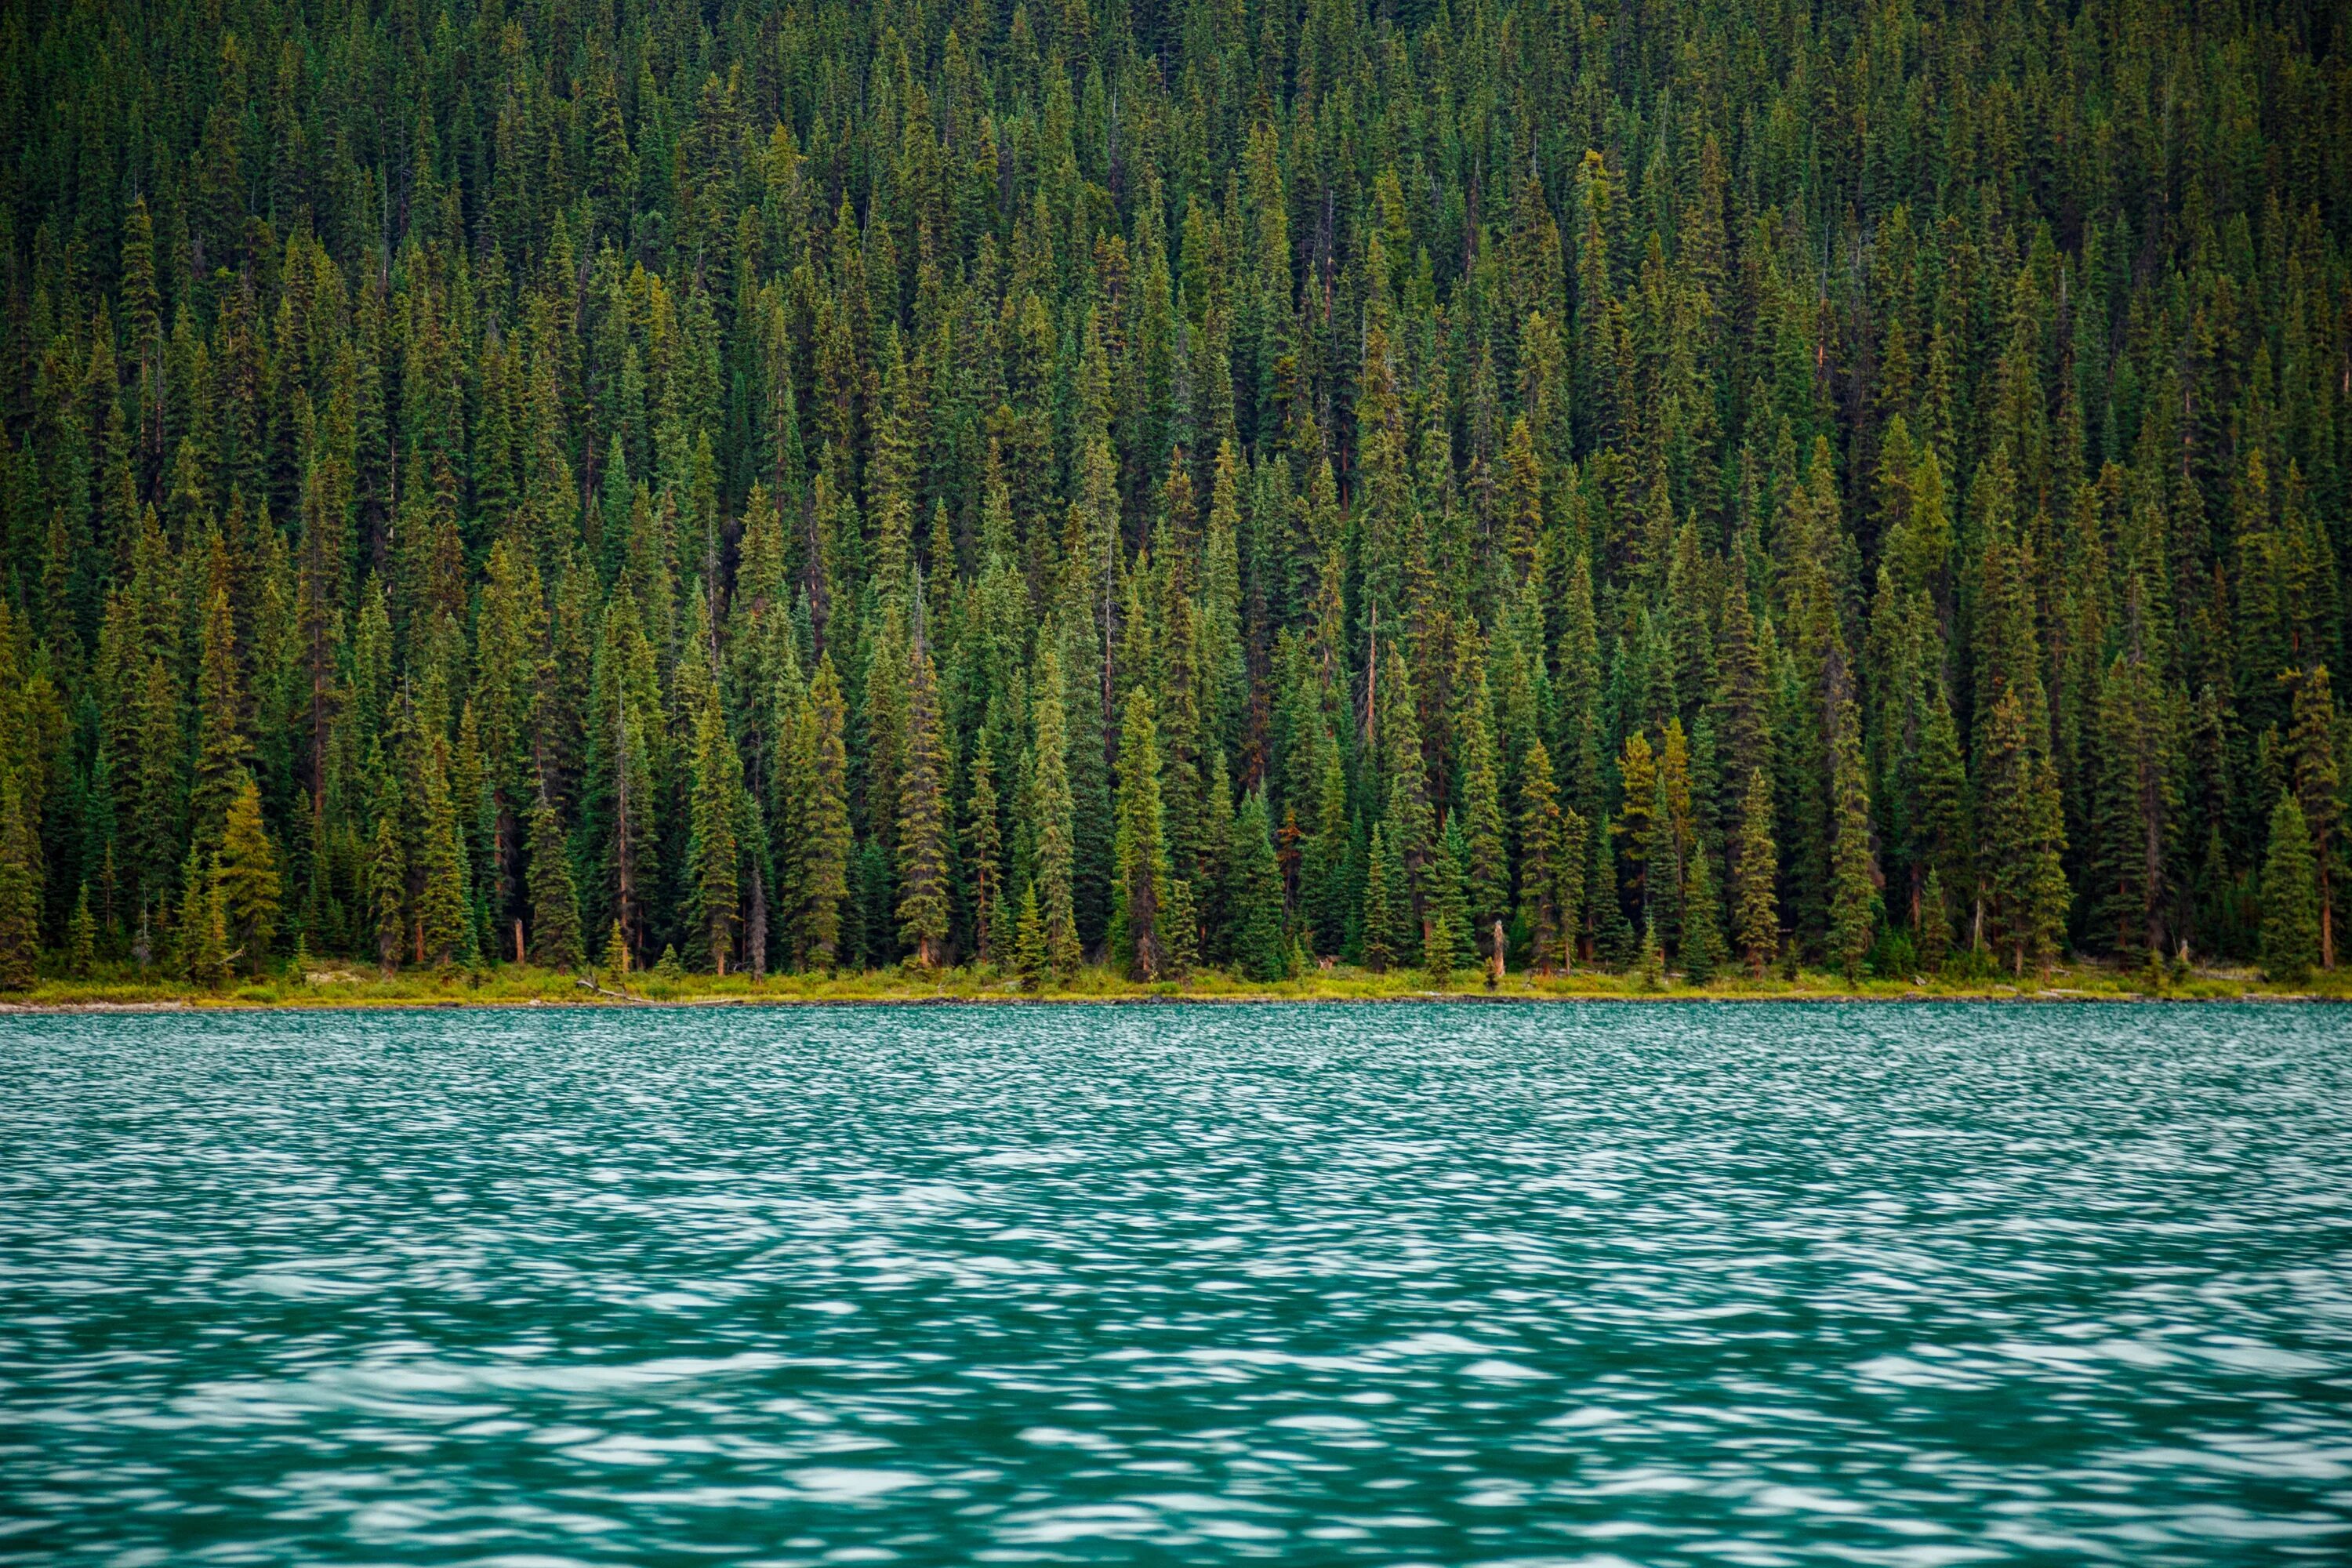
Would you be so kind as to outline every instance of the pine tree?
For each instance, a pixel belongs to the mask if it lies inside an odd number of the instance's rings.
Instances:
[[[387,978],[398,968],[406,933],[405,890],[408,870],[407,860],[391,812],[381,814],[369,858],[376,958],[381,971]]]
[[[844,961],[841,941],[844,902],[848,893],[853,837],[849,814],[845,699],[829,655],[823,655],[811,686],[813,740],[812,793],[802,802],[801,850],[804,859],[801,947],[805,962],[830,972]]]
[[[2010,947],[2012,971],[2021,976],[2029,960],[2045,971],[2053,960],[2069,899],[2059,857],[2064,841],[2056,786],[2048,760],[2036,756],[2028,741],[2023,705],[2014,690],[2001,695],[1988,723],[1981,821],[1980,855],[1985,866],[1990,903],[2003,941]]]
[[[907,739],[901,752],[905,766],[900,782],[898,845],[899,899],[896,913],[902,940],[915,950],[918,963],[929,970],[944,963],[950,920],[948,882],[951,854],[948,830],[946,758],[940,737],[936,672],[919,637],[910,658]]]
[[[1053,969],[1034,882],[1024,885],[1015,930],[1013,955],[1014,967],[1024,989],[1033,994],[1041,992],[1052,978]]]
[[[218,879],[222,888],[231,950],[242,956],[249,972],[257,975],[266,973],[280,910],[281,882],[275,852],[265,828],[257,784],[249,773],[244,776],[226,815],[218,858]]]
[[[695,936],[715,973],[724,975],[734,952],[735,933],[740,919],[740,847],[737,836],[738,805],[741,791],[741,760],[726,723],[716,689],[706,698],[698,715],[694,735],[690,834],[688,851],[688,883],[696,916]]]
[[[1604,815],[1590,838],[1591,863],[1589,895],[1591,936],[1595,955],[1602,963],[1620,970],[1633,963],[1638,956],[1638,942],[1624,911],[1613,845],[1616,835],[1613,823]]]
[[[22,803],[22,793],[17,773],[0,758],[0,990],[25,990],[33,984],[38,942],[36,870],[37,841]]]
[[[1402,961],[1402,934],[1399,928],[1398,911],[1402,901],[1402,858],[1395,853],[1381,825],[1373,826],[1363,892],[1361,959],[1365,967],[1379,974]]]
[[[1003,959],[1005,943],[1003,879],[1003,875],[1002,835],[992,754],[988,736],[982,735],[970,769],[970,790],[963,842],[968,858],[973,921],[974,957],[983,963],[996,963]]]
[[[2326,664],[2311,668],[2295,685],[2289,749],[2293,757],[2294,789],[2311,837],[2318,882],[2319,946],[2321,966],[2331,971],[2336,966],[2333,914],[2337,883],[2336,873],[2344,809],[2336,738],[2336,714]]]
[[[1683,904],[1683,937],[1679,958],[1687,982],[1696,986],[1710,983],[1725,958],[1720,910],[1721,901],[1715,878],[1712,855],[1701,845],[1690,856],[1685,866],[1685,883]]]
[[[1831,949],[1849,985],[1856,983],[1873,938],[1874,892],[1869,807],[1861,743],[1859,713],[1850,699],[1840,706],[1838,732],[1832,743],[1833,774],[1832,784],[1834,833],[1832,854]]]
[[[1432,986],[1441,989],[1450,985],[1461,949],[1471,942],[1462,867],[1464,846],[1457,820],[1450,816],[1437,840],[1427,872],[1429,923],[1423,955],[1423,966]]]
[[[418,946],[425,963],[445,968],[461,956],[469,934],[464,858],[456,810],[440,767],[425,768],[421,844],[416,869],[422,877],[415,910]]]
[[[529,888],[531,909],[531,958],[541,967],[568,972],[581,967],[583,962],[582,925],[571,859],[552,802],[542,796],[531,813],[529,833]]]
[[[1939,973],[1952,944],[1953,935],[1948,902],[1939,871],[1930,868],[1923,889],[1916,949],[1922,966],[1929,973]]]
[[[182,908],[180,932],[184,966],[192,984],[210,991],[225,987],[231,974],[226,901],[217,856],[200,866],[192,847],[187,868],[187,882]]]
[[[1658,819],[1657,800],[1661,782],[1654,752],[1645,734],[1637,730],[1626,738],[1618,764],[1623,789],[1621,805],[1612,829],[1614,837],[1622,843],[1622,858],[1632,868],[1635,880],[1635,903],[1645,911],[1651,907],[1651,862],[1666,825]]]
[[[1780,925],[1777,895],[1777,854],[1773,837],[1774,805],[1770,775],[1760,767],[1752,773],[1741,805],[1734,862],[1734,939],[1755,976],[1761,978],[1768,963],[1780,945]]]
[[[1157,924],[1160,945],[1160,973],[1163,977],[1182,982],[1198,965],[1200,954],[1198,906],[1191,879],[1171,876],[1165,880],[1166,894]]]
[[[1146,981],[1160,978],[1168,962],[1160,919],[1171,873],[1165,842],[1160,755],[1152,700],[1145,687],[1131,689],[1122,717],[1118,766],[1117,864],[1120,897],[1115,947],[1126,953],[1133,975]]]
[[[1519,921],[1528,932],[1533,967],[1538,974],[1549,974],[1554,968],[1554,956],[1573,951],[1573,932],[1564,930],[1557,889],[1562,859],[1561,820],[1549,752],[1540,741],[1532,741],[1521,763],[1519,780]]]
[[[1233,957],[1235,969],[1244,979],[1265,984],[1284,977],[1288,963],[1284,935],[1283,886],[1270,832],[1264,792],[1255,790],[1245,794],[1233,827],[1233,870],[1228,879],[1232,898]]]
[[[2262,879],[2262,955],[2264,971],[2274,983],[2302,984],[2320,957],[2321,923],[2317,872],[2310,832],[2301,807],[2291,792],[2283,794],[2270,818],[2269,845]]]
[[[96,962],[97,923],[91,910],[88,882],[80,885],[68,930],[68,973],[73,978],[87,978],[92,973]]]
[[[1064,722],[1062,670],[1050,639],[1042,639],[1036,663],[1033,781],[1033,820],[1036,836],[1035,869],[1031,884],[1041,907],[1049,961],[1054,973],[1065,981],[1076,974],[1082,959],[1073,907],[1074,846],[1072,794],[1067,773],[1067,739]]]
[[[190,807],[198,843],[211,847],[221,844],[224,826],[246,773],[249,753],[242,728],[243,702],[236,642],[226,581],[212,590],[204,618],[199,689],[199,742]]]

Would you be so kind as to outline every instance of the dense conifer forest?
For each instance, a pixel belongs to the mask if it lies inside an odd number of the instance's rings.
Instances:
[[[665,964],[723,973],[982,964],[1040,984],[1094,963],[1144,979],[1214,965],[1259,981],[1318,965],[1535,970],[2033,973],[2069,957],[2333,966],[2346,909],[2345,574],[2352,486],[2352,13],[2326,4],[1937,0],[58,0],[0,18],[0,985],[117,964],[212,984],[299,953],[393,966]]]

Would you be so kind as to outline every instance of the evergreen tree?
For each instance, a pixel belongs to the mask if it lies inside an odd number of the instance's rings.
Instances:
[[[1024,886],[1021,906],[1016,924],[1013,955],[1014,967],[1024,989],[1033,994],[1042,991],[1054,974],[1034,881]]]
[[[0,759],[0,990],[26,990],[33,983],[38,947],[35,836],[23,805],[21,787],[16,772]]]
[[[1064,726],[1061,670],[1052,646],[1048,643],[1038,650],[1032,786],[1033,819],[1035,834],[1035,868],[1032,882],[1042,910],[1048,959],[1055,973],[1065,981],[1075,974],[1082,960],[1074,911],[1074,861],[1073,805],[1066,765],[1067,740]]]
[[[1191,880],[1172,876],[1166,880],[1166,897],[1160,913],[1158,929],[1160,943],[1160,974],[1179,982],[1188,978],[1198,964],[1200,955],[1198,907]]]
[[[2013,690],[2002,694],[1989,722],[1981,822],[1980,855],[1987,869],[1988,901],[2002,940],[2010,949],[2012,971],[2021,976],[2029,960],[2045,971],[2054,958],[2069,900],[2059,856],[2064,841],[2056,789],[2047,760],[2036,756],[2029,743],[2022,703]]]
[[[1916,947],[1921,965],[1929,973],[1939,972],[1950,949],[1953,936],[1947,898],[1938,870],[1930,868],[1923,891]]]
[[[1450,984],[1463,949],[1471,947],[1462,864],[1464,847],[1457,819],[1450,816],[1439,836],[1428,871],[1428,933],[1423,944],[1423,965],[1432,985],[1441,989]]]
[[[225,896],[216,857],[200,865],[192,847],[186,872],[186,884],[179,924],[183,965],[192,984],[210,991],[223,988],[229,979],[231,961]]]
[[[1140,685],[1130,691],[1123,712],[1118,773],[1117,864],[1121,900],[1115,928],[1114,949],[1123,953],[1134,977],[1147,981],[1160,978],[1170,966],[1161,917],[1171,873],[1165,842],[1159,744],[1150,696]]]
[[[2336,874],[2344,810],[2336,734],[2337,721],[2326,665],[2315,665],[2295,684],[2292,730],[2288,742],[2293,758],[2293,786],[2311,837],[2318,881],[2319,951],[2322,968],[2336,968],[2334,910],[2338,879]]]
[[[804,858],[801,948],[807,963],[829,971],[842,963],[842,923],[853,846],[848,801],[847,763],[844,739],[845,713],[843,693],[829,656],[822,656],[811,689],[811,793],[802,801],[801,851]]]
[[[740,921],[740,847],[737,832],[741,785],[740,758],[729,731],[716,689],[705,699],[696,720],[693,747],[691,814],[688,851],[688,876],[696,919],[692,943],[707,954],[712,971],[723,976],[735,952],[735,931]]]
[[[577,970],[583,963],[582,925],[572,864],[560,823],[551,803],[543,796],[532,812],[529,829],[529,887],[531,909],[531,957],[540,966],[562,971]]]
[[[1012,933],[1002,929],[1004,922],[1003,844],[992,754],[989,740],[983,733],[970,766],[971,784],[963,841],[969,862],[975,958],[984,964],[1000,962],[1005,955],[1006,940]]]
[[[405,901],[407,858],[390,813],[380,816],[369,858],[369,879],[372,894],[375,955],[381,971],[387,977],[398,968],[406,933]]]
[[[1774,804],[1769,773],[1760,768],[1752,773],[1741,805],[1734,861],[1734,939],[1755,976],[1762,977],[1767,962],[1780,948],[1781,930],[1776,889],[1777,855],[1773,836]]]
[[[2302,984],[2320,958],[2321,924],[2317,872],[2309,828],[2300,805],[2291,792],[2283,794],[2271,816],[2268,850],[2263,875],[2263,963],[2265,973],[2276,983]]]
[[[1539,975],[1551,973],[1556,954],[1564,964],[1570,962],[1573,932],[1565,930],[1559,893],[1559,872],[1563,859],[1562,827],[1549,752],[1540,741],[1532,741],[1521,763],[1519,781],[1519,921],[1528,933],[1533,967]]]
[[[1400,927],[1400,912],[1403,905],[1402,857],[1396,853],[1381,824],[1372,828],[1363,894],[1361,957],[1365,967],[1378,974],[1402,962],[1404,938]]]
[[[1832,950],[1849,985],[1859,981],[1862,960],[1872,945],[1874,894],[1869,807],[1860,737],[1860,719],[1851,700],[1842,705],[1833,752],[1834,773],[1832,784],[1835,831],[1832,858]]]
[[[262,805],[257,783],[246,773],[226,815],[216,874],[221,888],[231,952],[243,957],[247,969],[257,976],[266,973],[280,910],[281,881],[276,855],[263,823]]]
[[[464,860],[455,805],[438,766],[425,769],[420,851],[416,867],[421,880],[415,909],[417,950],[422,963],[443,968],[460,957],[469,937]]]
[[[1245,794],[1233,828],[1232,871],[1228,879],[1232,899],[1233,957],[1235,969],[1246,979],[1264,984],[1283,978],[1287,967],[1281,875],[1270,833],[1264,792],[1255,790]]]
[[[1687,859],[1683,906],[1683,940],[1679,956],[1686,981],[1696,986],[1709,983],[1725,959],[1720,910],[1721,900],[1715,879],[1712,856],[1702,847]]]
[[[936,672],[919,639],[911,656],[903,774],[900,781],[898,841],[899,900],[896,913],[902,940],[916,951],[917,962],[928,970],[944,963],[950,919],[948,879],[951,856],[947,803],[946,758],[940,737]]]
[[[225,582],[212,590],[204,618],[199,689],[199,742],[191,805],[197,842],[215,847],[221,843],[224,826],[247,771],[249,752],[242,729],[243,702],[236,642],[226,586]]]
[[[69,923],[68,947],[68,973],[73,978],[88,978],[96,964],[97,923],[91,910],[87,881],[79,887],[74,911]]]

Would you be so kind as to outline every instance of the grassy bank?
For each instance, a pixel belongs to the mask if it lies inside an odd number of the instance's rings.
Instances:
[[[1475,973],[1458,973],[1443,988],[1417,970],[1381,974],[1343,967],[1271,984],[1247,982],[1221,972],[1202,972],[1182,984],[1142,984],[1094,967],[1035,997],[1024,993],[1013,976],[992,969],[891,970],[837,975],[713,976],[597,973],[582,976],[510,964],[477,970],[404,971],[388,977],[349,966],[322,967],[210,991],[124,968],[80,979],[44,976],[30,991],[0,1000],[0,1011],[110,1010],[119,1008],[385,1008],[463,1005],[755,1005],[977,1002],[1327,1001],[1928,1000],[2128,1000],[2352,999],[2352,971],[2314,975],[2301,986],[2280,986],[2248,970],[2200,970],[2152,988],[2145,972],[2087,967],[2062,968],[2048,977],[1867,979],[1852,986],[1833,972],[1803,972],[1795,978],[1725,976],[1696,987],[1670,975],[1653,984],[1638,974],[1591,971],[1547,977],[1513,973],[1491,990]]]

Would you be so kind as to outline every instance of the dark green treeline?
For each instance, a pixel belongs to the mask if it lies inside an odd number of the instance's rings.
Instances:
[[[1038,977],[1097,957],[1147,976],[1217,963],[1265,978],[1321,955],[1441,971],[1478,962],[1500,926],[1512,965],[2043,966],[2067,952],[2333,963],[2344,892],[2343,584],[2352,482],[2352,36],[2334,5],[1504,0],[895,0],[880,5],[614,0],[85,0],[0,17],[0,983],[132,955],[206,980],[301,949],[390,963],[598,960],[762,970],[982,960]]]

